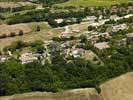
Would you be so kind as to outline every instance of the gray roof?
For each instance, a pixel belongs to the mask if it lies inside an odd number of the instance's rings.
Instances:
[[[128,37],[133,37],[133,33],[129,33],[125,35]]]

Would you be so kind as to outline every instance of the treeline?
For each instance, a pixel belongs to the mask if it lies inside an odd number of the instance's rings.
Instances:
[[[4,34],[0,35],[0,39],[1,39],[9,37],[22,36],[24,35],[22,34],[24,34],[22,30],[21,29],[17,35],[15,32],[11,32],[11,33],[7,35],[8,34]]]
[[[5,8],[0,7],[0,13],[11,12],[11,13],[14,12],[26,10],[30,10],[35,9],[35,6],[33,5],[29,5],[25,6],[21,6],[10,8],[11,7]]]
[[[27,33],[22,32],[24,31],[22,30],[20,30],[20,31],[16,33],[17,32],[11,32],[8,34],[4,33],[6,34],[1,34],[0,37],[0,39],[2,39],[10,37],[22,36]],[[35,32],[39,32],[41,29],[39,25],[36,27],[36,28]]]
[[[48,13],[49,9],[47,7],[46,9],[40,10],[35,10],[27,12],[23,14],[17,14],[17,16],[15,15],[11,18],[12,19],[8,21],[8,24],[12,24],[23,23],[34,22],[38,22],[46,20],[45,19],[45,14]]]
[[[38,0],[38,1],[43,3],[50,4],[59,3],[69,1],[67,0]]]

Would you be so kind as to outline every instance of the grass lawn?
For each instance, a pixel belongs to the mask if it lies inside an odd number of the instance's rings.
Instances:
[[[70,0],[67,2],[59,4],[55,4],[54,6],[62,6],[60,7],[69,6],[76,6],[74,7],[83,6],[111,6],[109,5],[120,3],[133,2],[133,0]]]
[[[35,31],[38,25],[39,26],[40,26],[41,31],[42,30],[46,30],[47,32],[50,28],[51,30],[51,26],[49,26],[47,22],[32,22],[31,25],[32,30]]]

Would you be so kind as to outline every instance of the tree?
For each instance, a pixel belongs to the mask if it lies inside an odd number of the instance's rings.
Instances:
[[[91,31],[97,29],[93,26],[88,26],[88,31]]]
[[[39,32],[40,30],[40,26],[37,26],[37,27],[36,31]]]
[[[10,37],[15,37],[16,35],[16,33],[15,32],[11,32],[10,35]]]
[[[6,34],[2,34],[0,37],[1,38],[6,38],[8,36]]]
[[[22,36],[24,34],[22,30],[19,31],[19,36]]]
[[[81,39],[81,43],[83,43],[87,42],[87,37],[85,35],[81,35],[80,37]]]

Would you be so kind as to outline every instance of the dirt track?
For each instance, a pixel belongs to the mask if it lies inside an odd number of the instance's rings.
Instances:
[[[98,95],[95,89],[93,88],[87,88],[85,89],[75,89],[63,92],[55,93],[41,92],[27,93],[19,95],[18,95],[7,97],[0,98],[0,100],[100,100]]]

